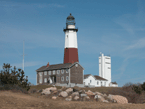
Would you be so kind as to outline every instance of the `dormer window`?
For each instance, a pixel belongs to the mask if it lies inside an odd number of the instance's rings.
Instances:
[[[47,71],[46,72],[45,70],[44,75],[47,75]]]
[[[60,72],[60,70],[57,70],[57,74],[61,73]]]
[[[68,71],[70,70],[66,69],[66,73],[70,72]]]

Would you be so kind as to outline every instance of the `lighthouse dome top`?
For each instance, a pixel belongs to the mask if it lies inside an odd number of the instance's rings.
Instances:
[[[67,18],[66,21],[66,25],[68,28],[68,25],[75,25],[75,19],[71,14],[70,12],[70,14]]]
[[[74,20],[75,19],[71,14],[70,12],[70,14],[67,18],[67,20]]]

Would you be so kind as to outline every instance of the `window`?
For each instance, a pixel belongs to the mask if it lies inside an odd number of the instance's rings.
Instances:
[[[45,70],[44,75],[47,75],[47,71],[46,72]]]
[[[39,75],[39,83],[42,83],[42,72],[40,72]]]
[[[74,65],[77,67],[78,67],[78,64]]]
[[[66,81],[70,80],[69,79],[69,76],[66,76]]]
[[[45,84],[47,82],[47,78],[45,78],[44,80]]]
[[[68,69],[66,69],[66,73],[68,73]]]
[[[61,77],[61,81],[64,81],[64,77]]]
[[[97,85],[99,85],[99,81],[97,81]]]
[[[57,70],[57,74],[61,73],[60,72],[60,70]]]
[[[49,71],[49,75],[51,75],[51,71]]]
[[[63,68],[61,71],[62,75],[64,72]]]
[[[55,74],[55,70],[53,70],[53,74]]]
[[[101,82],[101,87],[102,85],[102,80]]]
[[[92,82],[90,79],[90,84]]]

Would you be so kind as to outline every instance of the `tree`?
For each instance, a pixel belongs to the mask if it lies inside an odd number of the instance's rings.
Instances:
[[[3,70],[0,71],[0,82],[2,86],[6,86],[9,85],[14,86],[15,85],[25,89],[28,91],[30,88],[30,81],[28,84],[28,76],[26,76],[26,79],[24,78],[25,74],[24,76],[24,71],[20,69],[19,68],[17,72],[15,65],[13,70],[12,68],[11,70],[11,68],[10,64],[5,64],[4,62],[3,66]]]

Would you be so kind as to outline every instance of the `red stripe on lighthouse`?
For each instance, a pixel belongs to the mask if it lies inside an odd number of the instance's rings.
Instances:
[[[64,65],[66,63],[70,63],[79,62],[78,57],[78,49],[76,48],[65,48],[64,53]]]

